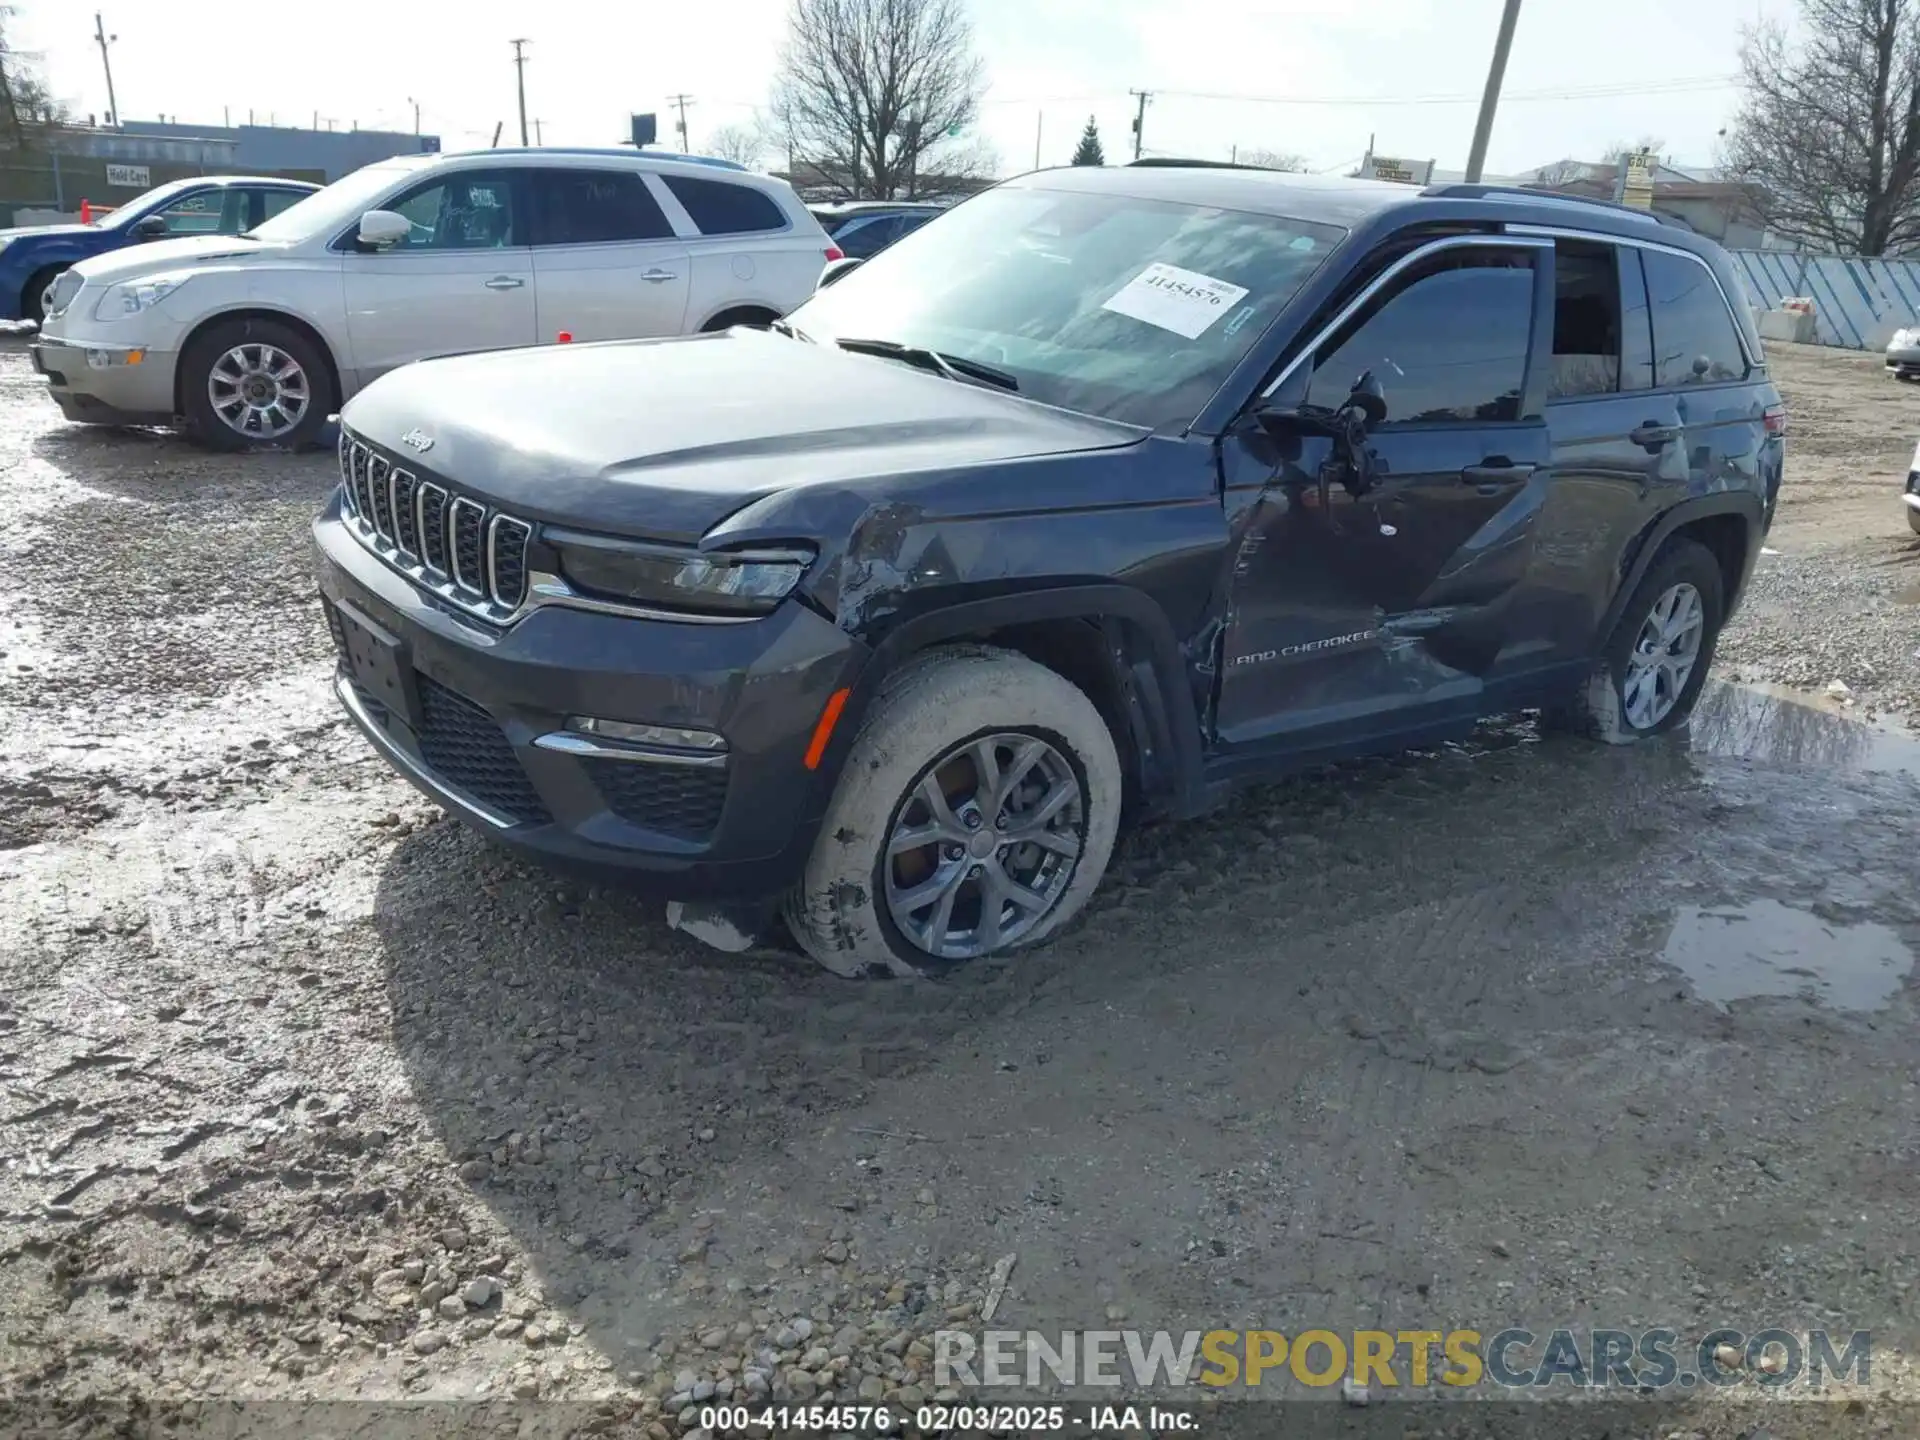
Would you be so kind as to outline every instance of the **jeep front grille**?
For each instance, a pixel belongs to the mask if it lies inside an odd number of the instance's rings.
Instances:
[[[527,551],[533,532],[528,523],[415,474],[342,431],[338,449],[347,523],[361,542],[393,568],[430,591],[472,613],[498,623],[510,619],[526,599],[528,587]]]

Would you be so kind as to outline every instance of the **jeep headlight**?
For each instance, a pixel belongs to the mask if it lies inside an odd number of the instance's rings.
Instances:
[[[555,550],[562,577],[585,592],[662,610],[742,615],[769,613],[794,589],[814,556],[807,550],[791,549],[732,552],[699,552],[568,532],[546,531],[545,540]]]
[[[94,319],[102,321],[110,321],[134,315],[156,306],[192,277],[192,272],[183,271],[160,274],[113,284],[106,288],[94,309]]]

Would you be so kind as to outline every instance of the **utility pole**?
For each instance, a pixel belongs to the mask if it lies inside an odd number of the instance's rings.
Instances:
[[[1506,0],[1473,137],[1465,175],[1467,183],[1478,183],[1481,179],[1494,116],[1501,90],[1521,0]]]
[[[510,41],[514,51],[517,76],[518,104],[520,139],[522,147],[526,147],[529,141],[526,109],[524,75],[525,57],[524,46],[531,42],[523,38]]]
[[[669,97],[669,103],[675,106],[678,111],[677,129],[680,136],[680,153],[691,153],[686,112],[687,105],[693,101],[694,97],[684,94],[677,94]]]
[[[418,101],[408,97],[408,103],[412,106],[414,121],[414,133],[417,137],[421,132],[420,105]]]
[[[542,120],[537,117],[533,120],[535,143],[536,146],[543,146],[544,143],[543,138]]]
[[[1136,160],[1142,157],[1143,139],[1144,113],[1152,92],[1141,90],[1130,90],[1129,94],[1136,97],[1138,101],[1136,115],[1132,126],[1134,141],[1133,153]]]
[[[121,119],[114,88],[108,46],[117,41],[118,36],[105,33],[102,15],[96,11],[96,41],[101,54],[109,102],[109,124],[117,128],[121,127]]]
[[[504,126],[504,121],[496,122],[496,128],[493,134],[492,140],[489,148],[498,148],[500,141],[502,131]]]
[[[1038,112],[1036,123],[1036,142],[1034,167],[1036,171],[1042,168],[1041,156],[1042,138],[1044,119],[1044,112]]]

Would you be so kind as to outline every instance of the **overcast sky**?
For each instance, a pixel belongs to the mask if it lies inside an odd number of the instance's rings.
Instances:
[[[246,120],[310,124],[316,111],[339,127],[412,129],[415,100],[425,129],[454,149],[486,144],[497,121],[517,133],[511,37],[528,37],[528,108],[549,143],[598,144],[621,138],[629,111],[660,111],[662,141],[673,142],[668,95],[686,91],[695,149],[719,125],[749,121],[766,93],[782,36],[788,0],[341,0],[254,8],[227,0],[99,0],[111,34],[115,88],[127,119]],[[1041,163],[1064,163],[1090,114],[1097,119],[1110,161],[1128,157],[1132,88],[1156,91],[1145,120],[1147,151],[1226,159],[1234,145],[1300,152],[1318,169],[1354,162],[1373,136],[1380,154],[1463,166],[1501,0],[971,0],[978,43],[991,82],[980,126],[1007,175],[1033,166],[1038,125]],[[1788,0],[1525,0],[1487,163],[1490,173],[1514,172],[1565,157],[1595,159],[1608,142],[1656,135],[1678,164],[1709,164],[1734,107],[1739,29],[1761,15],[1790,12]],[[15,45],[39,53],[54,89],[82,115],[108,108],[90,5],[81,0],[16,0]]]

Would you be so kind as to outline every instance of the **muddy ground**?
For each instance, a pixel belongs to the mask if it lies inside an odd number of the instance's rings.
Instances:
[[[1920,422],[1920,392],[1883,378],[1873,357],[1775,347],[1794,427],[1779,521],[1721,668],[1762,686],[1848,687],[1850,703],[1793,704],[1750,686],[1712,690],[1688,738],[1627,752],[1541,736],[1523,719],[1486,726],[1474,742],[1252,792],[1209,820],[1128,839],[1088,917],[1042,953],[941,986],[841,982],[784,953],[722,956],[665,929],[656,908],[510,863],[398,782],[336,712],[306,552],[308,520],[332,479],[330,456],[218,458],[158,434],[90,432],[58,422],[15,340],[0,353],[0,1400],[145,1397],[601,1399],[625,1427],[679,1435],[705,1398],[929,1399],[931,1330],[976,1327],[990,1291],[1010,1328],[1534,1329],[1584,1325],[1873,1330],[1875,1392],[1897,1389],[1916,1336],[1915,955],[1920,937],[1920,631],[1920,551],[1895,498]]]

